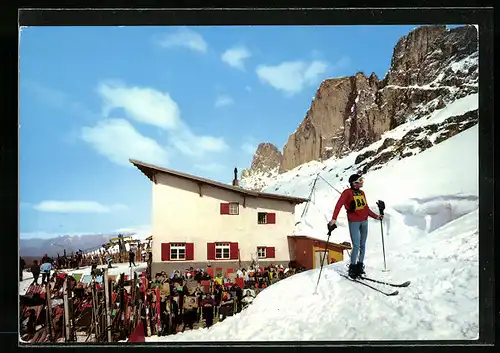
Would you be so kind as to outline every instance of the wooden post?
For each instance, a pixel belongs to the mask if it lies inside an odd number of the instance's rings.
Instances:
[[[132,279],[131,290],[132,310],[130,320],[132,329],[134,329],[136,325],[136,319],[137,301],[137,288],[136,290],[137,284],[136,286],[137,280],[137,273],[135,272],[134,271]]]
[[[63,292],[64,314],[64,326],[65,340],[66,342],[70,342],[71,338],[71,327],[69,317],[69,310],[68,285],[69,277],[67,277],[64,282],[63,285]]]
[[[105,310],[106,320],[107,334],[108,342],[112,342],[111,321],[111,314],[110,307],[111,307],[109,295],[108,271],[106,268],[104,271],[103,282],[103,286],[105,298]]]
[[[99,305],[98,294],[96,289],[95,280],[95,275],[92,281],[92,302],[93,306],[92,308],[94,320],[95,330],[95,336],[96,342],[97,342],[100,335],[99,324],[99,320],[98,313]]]
[[[125,273],[120,274],[122,277],[119,283],[120,304],[120,339],[124,339],[126,338],[125,329],[125,314],[126,306],[124,305],[125,301],[124,287],[124,283],[125,279],[124,280]]]
[[[47,313],[47,317],[48,325],[47,323],[48,331],[48,337],[50,342],[54,342],[53,341],[52,312],[51,298],[50,283],[50,279],[48,279],[45,287],[46,289],[46,295]]]
[[[75,318],[75,304],[74,306],[75,297],[74,290],[68,290],[69,302],[70,304],[71,302],[70,310],[70,314],[71,332],[70,341],[75,342],[77,341],[76,332],[75,327],[76,329]]]

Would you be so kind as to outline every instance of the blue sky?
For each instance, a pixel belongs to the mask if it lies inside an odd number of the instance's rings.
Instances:
[[[109,232],[121,228],[147,228],[150,223],[151,199],[151,182],[127,161],[131,158],[230,183],[235,165],[240,170],[249,167],[258,142],[271,142],[282,148],[289,136],[303,119],[319,84],[326,78],[350,75],[362,70],[367,76],[373,71],[382,79],[389,67],[394,46],[399,38],[416,26],[322,26],[270,27],[32,27],[22,29],[20,40],[20,237],[48,237],[53,235]]]

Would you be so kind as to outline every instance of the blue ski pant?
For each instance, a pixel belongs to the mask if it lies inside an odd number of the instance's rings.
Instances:
[[[368,226],[368,220],[358,222],[348,222],[349,230],[351,239],[352,249],[350,260],[350,264],[356,264],[358,261],[362,263],[364,261],[365,251],[365,246],[367,238]]]

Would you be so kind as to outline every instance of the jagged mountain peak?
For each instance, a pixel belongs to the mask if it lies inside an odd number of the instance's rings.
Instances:
[[[294,133],[290,135],[283,149],[283,154],[274,153],[273,164],[268,168],[262,168],[261,153],[257,148],[252,165],[242,176],[242,185],[256,185],[255,179],[257,174],[261,181],[270,176],[270,169],[283,173],[311,161],[322,161],[332,158],[341,158],[352,152],[359,151],[380,139],[384,133],[405,123],[424,118],[462,98],[478,93],[478,35],[476,26],[465,26],[449,29],[439,26],[419,26],[399,39],[395,45],[389,70],[381,81],[373,71],[367,76],[362,70],[353,75],[326,79],[321,82],[303,120]],[[475,121],[475,117],[468,117],[469,121]],[[249,177],[253,178],[248,183],[244,180]]]

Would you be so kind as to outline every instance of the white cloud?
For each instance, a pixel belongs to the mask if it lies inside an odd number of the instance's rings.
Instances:
[[[284,91],[286,94],[291,95],[298,93],[303,90],[306,86],[315,85],[320,78],[325,72],[327,67],[327,62],[316,60],[308,63],[303,61],[295,61],[283,62],[275,66],[261,65],[257,67],[256,72],[261,81],[270,85],[278,90]]]
[[[228,147],[223,138],[217,138],[210,136],[198,136],[197,138],[196,145],[200,148],[207,151],[211,151],[213,152],[225,150]]]
[[[152,229],[151,225],[138,225],[140,226],[126,227],[117,229],[112,232],[115,233],[125,233],[129,234],[134,233],[133,238],[143,240],[150,236],[152,233]]]
[[[135,158],[155,164],[165,165],[168,160],[167,151],[154,140],[148,137],[142,135],[127,121],[123,119],[108,119],[99,121],[94,127],[83,127],[81,133],[81,138],[90,145],[100,154],[117,164],[130,167],[129,158]]]
[[[201,157],[208,152],[220,152],[229,148],[224,139],[210,136],[194,135],[187,127],[175,133],[170,134],[168,141],[171,146],[186,155]]]
[[[173,33],[164,35],[159,41],[159,45],[165,48],[184,47],[197,52],[206,53],[208,46],[207,44],[201,35],[190,29],[186,28],[181,28]]]
[[[226,95],[219,95],[216,99],[215,103],[215,107],[222,107],[230,105],[234,103],[234,101],[230,96]]]
[[[210,152],[220,152],[228,148],[224,138],[205,135],[197,135],[191,129],[180,117],[180,111],[178,106],[168,93],[162,93],[154,89],[145,87],[129,87],[122,84],[114,83],[112,84],[101,84],[98,90],[104,101],[104,112],[107,116],[113,109],[122,109],[128,117],[135,121],[159,127],[167,133],[166,139],[168,145],[184,154],[191,156],[201,157]],[[167,153],[164,146],[159,145],[156,141],[137,132],[128,121],[120,119],[108,119],[102,121],[94,128],[85,128],[82,132],[82,138],[93,146],[100,153],[104,155],[117,164],[128,165],[128,158],[134,158],[156,164],[166,165]],[[127,141],[127,143],[116,143],[116,141]],[[117,136],[122,136],[118,140]]]
[[[121,233],[125,233],[129,234],[134,233],[133,237],[136,239],[145,239],[151,235],[151,225],[140,225],[138,226],[134,226],[121,228],[110,231],[96,232],[58,232],[52,232],[40,231],[26,232],[20,233],[20,238],[25,239],[36,238],[40,238],[47,239],[60,237],[65,236],[83,236],[104,234],[111,235],[117,235]]]
[[[206,164],[197,164],[196,163],[195,168],[205,171],[214,172],[219,172],[224,170],[227,169],[224,165],[217,163],[208,163]]]
[[[250,51],[244,47],[234,47],[226,50],[221,56],[222,61],[230,66],[241,70],[245,70],[244,64],[244,60],[250,57],[251,55]]]
[[[140,87],[127,87],[123,85],[115,84],[111,85],[107,84],[100,84],[98,88],[99,93],[104,102],[104,115],[107,116],[114,108],[123,108],[129,117],[139,122],[156,126],[165,129],[172,129],[177,127],[180,123],[180,110],[178,106],[168,93],[163,93],[150,88]]]
[[[127,206],[120,204],[109,205],[109,206],[93,201],[63,201],[47,200],[41,202],[33,207],[40,212],[67,213],[108,213],[114,211],[119,211],[128,210]]]

